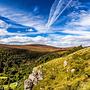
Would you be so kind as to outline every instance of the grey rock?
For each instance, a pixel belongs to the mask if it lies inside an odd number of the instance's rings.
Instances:
[[[29,79],[26,79],[24,82],[24,90],[32,90],[33,86],[33,82]]]
[[[32,73],[29,75],[28,80],[27,78],[24,82],[24,90],[32,90],[32,89],[35,84],[36,86],[38,82],[43,79],[43,76],[41,71],[36,69],[33,69]]]

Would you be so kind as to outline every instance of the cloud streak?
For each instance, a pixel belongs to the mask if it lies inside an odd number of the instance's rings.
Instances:
[[[71,4],[72,0],[67,0],[67,2],[64,0],[55,0],[55,1],[52,6],[50,12],[49,18],[47,23],[46,26],[49,27],[54,23],[55,23],[55,22],[60,16],[67,8],[70,4]]]

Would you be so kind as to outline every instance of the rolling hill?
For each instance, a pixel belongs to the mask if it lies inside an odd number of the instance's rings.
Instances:
[[[0,44],[1,49],[2,47],[5,48],[12,48],[21,49],[25,49],[30,51],[43,52],[51,52],[61,50],[61,51],[66,50],[68,49],[66,48],[59,48],[51,46],[45,45],[36,44],[24,45],[10,45]]]

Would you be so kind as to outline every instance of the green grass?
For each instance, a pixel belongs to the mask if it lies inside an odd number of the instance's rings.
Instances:
[[[11,83],[10,86],[11,89],[15,90],[16,86],[17,86],[17,82],[13,82],[15,83]],[[8,85],[3,85],[5,90],[8,90]]]
[[[41,66],[36,67],[37,69],[41,69],[41,70],[43,73],[43,77],[44,79],[37,84],[39,85],[34,86],[33,90],[90,90],[90,47],[88,48],[86,48],[73,53],[67,56],[60,58],[54,59],[44,64],[39,65]],[[65,60],[69,63],[68,64],[65,68],[63,65],[63,64]],[[75,69],[75,72],[71,73],[72,68],[73,69]],[[67,71],[68,69],[68,73]]]
[[[7,77],[0,77],[0,79],[7,79]]]

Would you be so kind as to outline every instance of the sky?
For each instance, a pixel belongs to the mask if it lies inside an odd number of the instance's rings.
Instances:
[[[49,45],[57,47],[67,47],[83,45],[84,46],[90,46],[90,0],[0,0],[0,44],[22,45],[31,44],[40,44]]]

